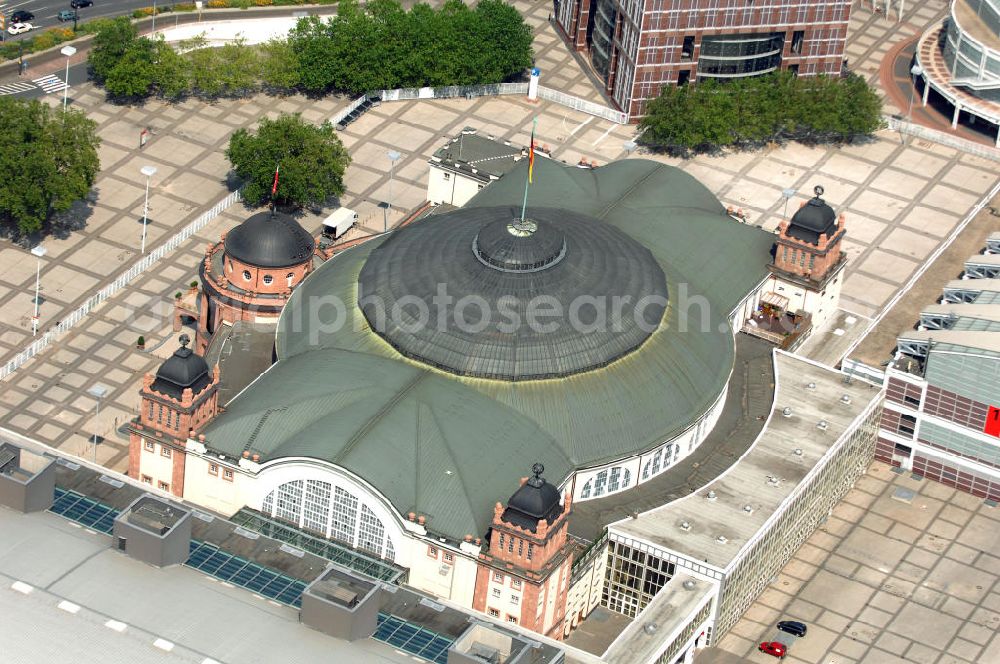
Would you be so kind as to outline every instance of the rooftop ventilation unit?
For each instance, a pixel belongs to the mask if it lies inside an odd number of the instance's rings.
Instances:
[[[817,428],[824,431],[828,429],[828,423],[825,419],[821,419],[817,424]]]
[[[651,622],[647,623],[643,626],[643,631],[648,635],[653,635],[658,629],[658,624]]]
[[[680,529],[685,530],[683,531],[688,531],[692,528],[690,522],[686,521],[682,521],[679,525]]]
[[[816,389],[816,385],[815,382],[810,382],[806,385],[807,389],[814,390]]]
[[[844,393],[840,399],[840,400],[843,404],[847,405],[851,404],[851,399],[850,395]]]
[[[444,576],[448,575],[451,569],[451,566],[446,564],[442,564],[439,568],[439,575]]]
[[[712,501],[716,500],[717,496],[716,492],[714,490],[710,490],[707,494],[707,499]]]
[[[696,587],[696,583],[691,579],[687,579],[681,584],[685,590],[692,590]]]
[[[721,544],[725,544],[729,541],[728,540],[724,535],[719,535],[717,538],[717,542]]]
[[[781,412],[782,416],[787,418],[791,417],[792,413],[792,409],[789,407],[784,407]]]
[[[780,483],[780,478],[773,476],[767,476],[767,484],[770,486],[778,486]]]
[[[751,504],[748,503],[743,506],[742,510],[748,514],[752,514],[754,510]]]
[[[794,448],[793,453],[797,456],[802,456],[804,451],[800,448]]]

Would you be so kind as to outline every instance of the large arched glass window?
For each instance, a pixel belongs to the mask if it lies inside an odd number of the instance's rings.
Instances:
[[[584,485],[581,491],[581,498],[585,499],[590,497],[592,492],[592,480],[588,480]]]
[[[261,510],[266,514],[329,538],[341,541],[355,548],[362,549],[392,561],[395,555],[395,550],[383,524],[376,514],[355,495],[342,488],[320,480],[298,480],[282,484],[264,498]]]

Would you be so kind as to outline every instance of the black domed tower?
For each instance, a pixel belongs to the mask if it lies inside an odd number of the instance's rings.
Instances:
[[[780,223],[774,266],[787,273],[802,277],[814,282],[822,282],[825,277],[841,260],[841,241],[845,235],[844,221],[822,197],[825,189],[817,185],[814,189],[815,196],[800,207],[788,221]]]
[[[191,340],[185,333],[179,336],[180,347],[154,372],[146,374],[140,392],[140,413],[132,423],[130,435],[129,476],[179,496],[183,495],[184,470],[187,440],[193,436],[218,413],[218,369],[212,370],[202,357],[187,347]]]
[[[572,559],[572,545],[567,538],[567,518],[571,508],[569,495],[563,500],[559,489],[544,479],[542,464],[535,463],[532,468],[532,477],[523,479],[521,485],[509,499],[506,506],[496,503],[489,539],[489,552],[480,554],[473,608],[561,640]]]

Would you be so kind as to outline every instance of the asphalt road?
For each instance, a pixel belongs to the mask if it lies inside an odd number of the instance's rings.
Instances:
[[[71,9],[68,0],[13,0],[0,3],[0,9],[8,18],[8,27],[10,23],[9,17],[15,10],[26,10],[34,14],[35,18],[30,22],[36,30],[20,35],[11,35],[4,30],[3,39],[10,41],[32,36],[33,32],[63,25],[57,18],[59,11]],[[123,15],[131,15],[132,10],[152,6],[153,0],[94,0],[93,6],[78,10],[80,21],[96,18]],[[171,0],[167,0],[164,4],[173,4]],[[169,20],[166,14],[162,20]],[[67,21],[67,25],[71,27],[72,23]]]

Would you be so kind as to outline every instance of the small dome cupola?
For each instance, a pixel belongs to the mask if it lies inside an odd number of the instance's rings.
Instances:
[[[794,213],[789,224],[789,235],[810,243],[816,244],[821,234],[831,235],[837,223],[837,215],[833,209],[822,197],[824,187],[817,185],[814,189],[815,196]]]
[[[502,521],[534,532],[542,518],[551,525],[562,512],[561,497],[558,489],[542,477],[544,466],[540,463],[535,463],[532,468],[533,475],[511,496],[501,517]]]
[[[180,347],[158,369],[151,387],[152,390],[176,399],[181,399],[185,389],[190,388],[195,396],[213,380],[210,370],[204,359],[186,346],[190,343],[190,338],[186,333],[179,336]]]
[[[230,231],[225,237],[225,251],[227,256],[252,266],[264,268],[284,268],[304,263],[311,259],[315,246],[315,240],[296,220],[289,216],[281,213],[261,212],[250,217]]]

